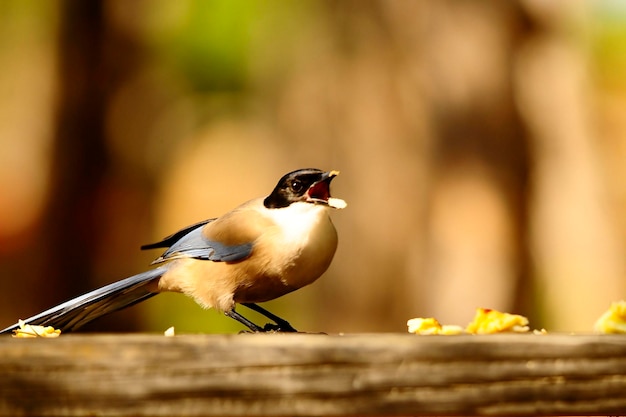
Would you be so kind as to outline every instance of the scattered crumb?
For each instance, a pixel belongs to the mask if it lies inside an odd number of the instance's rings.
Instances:
[[[408,331],[409,333],[422,334],[436,334],[440,331],[442,327],[440,323],[434,318],[414,318],[407,321]]]
[[[52,338],[58,337],[61,333],[61,330],[55,329],[51,326],[46,326],[25,324],[25,323],[21,318],[18,322],[20,327],[14,331],[12,337],[21,338],[33,338],[37,337]]]
[[[408,332],[423,335],[432,335],[436,334],[443,335],[451,335],[463,333],[463,327],[452,325],[442,325],[434,318],[415,318],[407,321]]]
[[[164,336],[168,337],[172,337],[175,336],[175,330],[174,326],[172,326],[165,330],[164,335]]]
[[[475,317],[472,322],[466,327],[466,332],[474,334],[488,334],[504,332],[529,332],[528,322],[529,323],[528,319],[524,316],[500,312],[496,310],[477,308]]]
[[[442,325],[442,328],[440,334],[445,335],[455,335],[465,333],[465,331],[462,326],[454,325]]]
[[[601,333],[613,334],[618,333],[626,333],[626,301],[622,300],[617,302],[613,302],[610,307],[596,322],[594,326],[594,331]]]
[[[442,325],[434,318],[414,318],[407,321],[408,332],[421,335],[454,335],[466,333],[473,334],[487,334],[507,332],[523,333],[529,332],[528,319],[524,316],[506,313],[495,310],[482,308],[477,308],[475,317],[472,322],[465,328],[455,325]],[[544,328],[540,330],[533,330],[533,334],[538,335],[548,334]],[[626,313],[626,302],[623,309]]]

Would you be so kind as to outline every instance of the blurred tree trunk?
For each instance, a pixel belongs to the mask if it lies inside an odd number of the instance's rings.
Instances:
[[[518,53],[516,77],[518,103],[529,131],[534,159],[533,172],[535,181],[529,228],[537,278],[540,288],[543,325],[554,331],[591,331],[595,321],[613,301],[623,298],[626,287],[624,280],[624,244],[618,231],[623,211],[619,209],[617,215],[611,210],[616,196],[615,183],[607,167],[613,157],[603,154],[603,145],[615,138],[599,134],[596,127],[598,107],[592,92],[590,56],[587,43],[591,2],[562,2],[555,7],[543,3],[527,1],[527,8],[537,23],[537,29]],[[612,144],[617,152],[621,148]]]
[[[132,67],[133,55],[129,44],[116,41],[114,28],[107,25],[103,1],[88,2],[65,0],[62,5],[58,43],[59,69],[56,133],[53,146],[49,205],[45,211],[41,236],[42,255],[45,259],[45,273],[46,291],[41,302],[44,308],[88,291],[102,284],[95,279],[99,274],[98,254],[107,228],[107,211],[113,206],[124,203],[111,197],[109,179],[112,169],[112,159],[106,144],[105,125],[107,101],[121,78]],[[127,330],[133,327],[133,312],[129,312],[124,320],[103,320],[98,323],[98,330]],[[107,283],[123,277],[108,277]]]
[[[76,291],[89,290],[96,244],[97,220],[94,216],[99,190],[109,162],[104,141],[103,124],[103,112],[106,92],[105,65],[103,57],[103,19],[101,2],[84,2],[68,0],[63,2],[58,42],[59,60],[59,75],[56,130],[52,153],[50,197],[43,224],[42,242],[46,259],[46,272],[49,291],[46,295],[48,302],[58,301],[76,295]]]
[[[108,162],[104,144],[102,111],[104,106],[105,85],[103,79],[102,42],[103,30],[102,7],[100,2],[63,1],[58,3],[58,24],[47,35],[57,39],[49,45],[56,55],[56,94],[47,110],[52,114],[51,140],[46,158],[48,164],[46,202],[40,218],[31,226],[36,232],[24,231],[25,243],[16,245],[14,256],[3,264],[8,266],[3,284],[7,286],[4,292],[21,296],[8,297],[14,309],[6,320],[7,325],[19,318],[25,318],[89,289],[96,244],[95,232],[97,220],[93,215],[99,190]],[[34,70],[35,76],[44,77],[49,70],[44,70],[41,75]],[[35,14],[36,5],[29,11]],[[41,170],[46,171],[47,166],[41,166]],[[16,172],[16,181],[21,173]],[[41,120],[30,120],[35,124]]]
[[[529,251],[529,200],[531,193],[530,173],[532,157],[526,127],[515,101],[515,74],[516,56],[529,37],[533,36],[533,24],[519,2],[475,2],[444,1],[431,6],[428,14],[435,22],[436,32],[423,38],[428,56],[423,63],[431,86],[429,92],[435,135],[430,159],[433,168],[430,187],[427,254],[431,255],[426,261],[427,280],[424,303],[431,306],[434,314],[460,324],[479,306],[531,314],[534,286]],[[457,313],[450,314],[451,306],[455,306]]]
[[[334,299],[333,317],[320,319],[339,331],[347,326],[370,330],[390,330],[389,323],[396,323],[392,330],[402,330],[407,318],[419,315],[435,316],[446,322],[465,324],[478,306],[527,312],[532,287],[528,249],[528,209],[530,156],[524,123],[520,118],[513,94],[513,69],[517,52],[531,31],[528,17],[518,2],[480,2],[450,1],[428,2],[380,1],[372,2],[329,2],[327,10],[333,56],[326,65],[316,56],[315,72],[300,83],[313,84],[327,66],[333,74],[325,76],[336,81],[331,122],[341,126],[343,164],[356,182],[345,187],[367,191],[349,197],[350,213],[346,212],[341,231],[341,242],[368,259],[368,263],[338,256],[333,266],[340,278],[324,281],[325,299]],[[310,136],[321,137],[323,132],[309,131]]]

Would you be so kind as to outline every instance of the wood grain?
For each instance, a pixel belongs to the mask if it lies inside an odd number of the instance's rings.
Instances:
[[[192,335],[168,338],[158,335],[64,335],[56,339],[26,339],[0,338],[0,415],[229,415],[233,416],[292,415],[310,416],[319,415],[589,415],[626,414],[626,337],[602,335],[557,335],[421,336],[398,334],[323,335],[293,334]]]

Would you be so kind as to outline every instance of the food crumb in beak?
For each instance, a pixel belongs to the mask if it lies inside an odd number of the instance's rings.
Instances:
[[[343,209],[343,208],[347,207],[347,203],[344,200],[337,198],[330,197],[328,200],[328,205],[336,209]]]

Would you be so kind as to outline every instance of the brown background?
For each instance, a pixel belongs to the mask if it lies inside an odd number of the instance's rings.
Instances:
[[[0,1],[0,6],[0,320],[7,325],[88,290],[143,270],[158,253],[142,253],[137,247],[204,218],[215,217],[247,199],[268,194],[279,177],[289,170],[309,166],[343,171],[333,184],[333,194],[346,200],[349,208],[333,214],[341,242],[331,269],[316,284],[267,305],[302,330],[331,332],[404,331],[407,318],[432,315],[447,323],[466,325],[477,307],[490,307],[529,315],[532,326],[557,331],[588,331],[610,302],[624,297],[626,107],[626,10],[615,1],[302,1],[298,2],[200,1]],[[92,331],[161,331],[170,326],[189,332],[239,331],[237,323],[202,310],[184,296],[166,294],[92,325]]]

